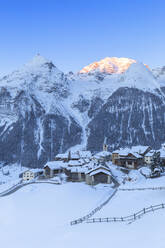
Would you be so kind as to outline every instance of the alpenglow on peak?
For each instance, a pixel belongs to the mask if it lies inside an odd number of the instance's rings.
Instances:
[[[105,58],[97,62],[95,62],[83,68],[83,69],[79,72],[83,74],[88,73],[100,72],[110,74],[119,74],[123,73],[129,68],[131,64],[136,63],[137,63],[137,61],[132,59],[126,58],[108,57]]]

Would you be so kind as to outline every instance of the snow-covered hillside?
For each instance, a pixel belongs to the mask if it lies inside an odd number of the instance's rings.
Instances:
[[[70,226],[70,221],[85,214],[99,203],[105,198],[105,190],[97,188],[95,189],[81,183],[71,183],[62,185],[30,185],[23,188],[9,196],[0,198],[0,219],[1,247],[10,248],[34,248],[38,247],[43,248],[49,248],[53,247],[64,248],[81,248],[94,246],[95,248],[106,247],[108,243],[111,246],[119,248],[122,247],[133,248],[156,248],[154,247],[164,248],[164,232],[165,210],[160,210],[156,212],[150,213],[142,218],[131,224],[123,223],[109,223],[81,224],[74,226]],[[131,214],[135,211],[140,210],[145,207],[164,202],[164,191],[146,191],[142,192],[118,192],[105,208],[98,212],[96,216],[113,217],[122,216],[126,214]]]
[[[160,67],[152,70],[153,74],[154,75],[156,79],[159,83],[161,87],[165,87],[165,66],[161,67]]]
[[[165,142],[165,133],[161,131],[165,124],[164,116],[165,106],[165,91],[156,76],[144,65],[133,60],[125,58],[107,58],[101,61],[97,65],[97,69],[92,67],[88,73],[83,72],[75,74],[71,73],[65,75],[50,61],[44,58],[40,55],[36,55],[31,61],[18,70],[4,77],[0,78],[0,144],[1,148],[0,155],[0,160],[8,162],[18,162],[27,167],[40,167],[48,160],[53,159],[56,154],[64,152],[69,149],[80,149],[87,148],[93,151],[98,151],[102,149],[102,144],[107,137],[110,150],[121,146],[142,145],[150,145],[154,148],[159,148],[161,143]],[[108,70],[113,67],[113,74]]]

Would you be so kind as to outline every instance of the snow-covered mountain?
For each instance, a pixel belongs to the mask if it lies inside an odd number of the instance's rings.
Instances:
[[[104,58],[104,59],[97,62],[95,62],[89,65],[84,67],[80,72],[81,73],[93,73],[97,71],[98,72],[110,74],[114,74],[112,73],[119,74],[125,72],[130,66],[131,64],[136,63],[136,61],[132,59],[126,58],[108,57]]]
[[[62,72],[50,61],[37,54],[32,61],[25,65],[20,69],[0,79],[0,160],[7,162],[20,162],[23,166],[36,167],[40,167],[48,160],[52,160],[57,153],[62,153],[69,149],[89,149],[93,151],[98,151],[102,149],[102,144],[106,138],[111,150],[121,146],[142,145],[150,145],[154,148],[159,148],[162,142],[165,142],[165,134],[164,130],[165,122],[164,114],[165,110],[165,87],[163,87],[163,83],[159,81],[155,71],[153,72],[144,65],[133,60],[125,58],[108,58],[103,60],[95,67],[88,67],[89,70],[83,71],[76,74],[70,73],[66,75]],[[158,76],[162,73],[157,72]]]
[[[165,86],[165,66],[161,67],[160,67],[152,70],[153,74],[161,86]]]

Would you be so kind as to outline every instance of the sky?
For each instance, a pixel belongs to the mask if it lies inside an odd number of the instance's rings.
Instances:
[[[10,72],[20,67],[32,59],[38,53],[47,58],[53,61],[58,68],[65,72],[72,71],[76,72],[92,62],[97,61],[106,57],[125,57],[132,58],[144,63],[148,64],[151,68],[165,65],[165,51],[164,47],[165,41],[165,17],[164,13],[165,5],[165,0],[0,0],[0,75]]]

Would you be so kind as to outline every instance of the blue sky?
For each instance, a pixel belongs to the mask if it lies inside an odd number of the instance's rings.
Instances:
[[[81,0],[0,0],[0,74],[8,72],[19,67],[30,60],[37,53],[39,53],[47,58],[52,60],[60,69],[66,72],[71,70],[77,71],[89,63],[96,61],[108,56],[129,57],[145,63],[152,67],[165,65],[165,51],[164,47],[165,41],[165,17],[164,13],[165,5],[165,0]]]

